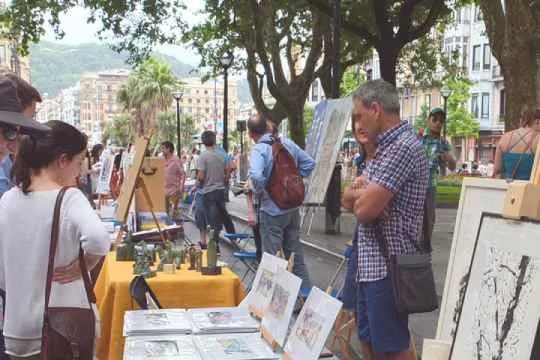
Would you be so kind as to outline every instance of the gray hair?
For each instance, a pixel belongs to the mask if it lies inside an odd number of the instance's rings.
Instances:
[[[368,81],[357,89],[353,94],[353,99],[362,101],[363,105],[367,107],[374,102],[378,102],[386,113],[395,113],[399,114],[400,108],[398,93],[396,87],[389,83],[381,79]]]

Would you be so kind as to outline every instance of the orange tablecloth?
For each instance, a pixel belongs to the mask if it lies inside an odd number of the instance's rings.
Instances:
[[[244,297],[244,291],[239,277],[228,268],[224,268],[222,274],[217,276],[204,276],[197,272],[185,270],[177,270],[175,274],[165,274],[159,271],[156,277],[147,279],[149,285],[157,296],[159,301],[164,308],[185,308],[237,306]],[[102,334],[98,344],[98,354],[100,360],[121,360],[123,356],[124,339],[122,333],[124,312],[131,309],[131,303],[129,291],[129,285],[133,277],[133,262],[115,262],[116,254],[112,251],[106,258],[95,287],[98,308],[100,313]]]

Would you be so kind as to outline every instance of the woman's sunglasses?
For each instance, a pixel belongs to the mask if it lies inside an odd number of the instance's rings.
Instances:
[[[19,129],[16,127],[5,124],[1,124],[0,127],[0,131],[1,131],[4,138],[8,141],[12,141],[16,140],[19,134]]]

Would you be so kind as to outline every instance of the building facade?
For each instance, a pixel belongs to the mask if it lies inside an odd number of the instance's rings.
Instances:
[[[182,114],[193,118],[194,119],[199,131],[210,130],[217,130],[218,135],[223,133],[224,86],[223,82],[210,80],[203,83],[199,78],[183,78],[183,95],[180,104]],[[234,79],[228,79],[228,126],[229,132],[236,128],[236,124],[239,102],[238,97],[237,84]]]

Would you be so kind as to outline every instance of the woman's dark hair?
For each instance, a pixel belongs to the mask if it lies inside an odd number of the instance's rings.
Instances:
[[[93,162],[94,163],[98,162],[100,158],[102,152],[104,148],[105,147],[101,144],[96,144],[92,147],[91,152],[91,158]]]
[[[64,122],[55,120],[45,123],[51,130],[41,137],[37,138],[32,138],[28,136],[24,136],[21,141],[12,170],[15,184],[20,187],[25,194],[29,193],[29,188],[31,184],[31,175],[35,175],[58,159],[61,155],[66,154],[70,159],[85,150],[87,146],[87,137],[74,127]]]

